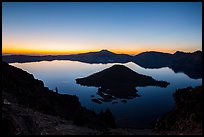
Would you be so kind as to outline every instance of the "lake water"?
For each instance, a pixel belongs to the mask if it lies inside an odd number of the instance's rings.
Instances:
[[[136,64],[132,62],[122,64],[141,74],[148,75],[152,77],[157,80],[163,80],[171,83],[165,88],[151,86],[143,87],[137,87],[138,93],[142,97],[137,97],[133,99],[129,100],[125,103],[118,99],[118,103],[114,104],[110,102],[105,102],[101,104],[98,104],[91,101],[93,94],[96,98],[100,96],[96,94],[98,88],[94,87],[89,87],[83,86],[76,84],[75,79],[85,77],[89,75],[110,67],[115,64],[120,64],[122,63],[95,64],[91,64],[75,61],[63,61],[55,60],[53,61],[46,61],[26,63],[10,63],[10,65],[20,68],[34,75],[35,78],[43,81],[45,85],[50,89],[54,91],[57,86],[59,94],[66,94],[77,95],[82,105],[89,109],[93,110],[97,113],[108,108],[111,110],[116,120],[116,123],[121,127],[149,128],[153,126],[155,121],[160,117],[172,109],[174,105],[174,100],[172,95],[176,89],[180,88],[184,88],[190,86],[194,87],[202,84],[202,79],[192,79],[183,73],[176,73],[171,69],[167,67],[156,69],[147,69],[143,68]]]

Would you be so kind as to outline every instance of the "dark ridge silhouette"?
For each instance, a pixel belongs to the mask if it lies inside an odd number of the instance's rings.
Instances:
[[[182,72],[186,74],[190,77],[195,79],[202,78],[202,51],[196,51],[192,53],[187,53],[179,51],[178,51],[173,54],[164,53],[156,52],[145,52],[134,56],[133,62],[134,62],[141,66],[145,68],[156,68],[167,67],[171,68],[174,72]]]
[[[76,83],[79,84],[86,86],[92,86],[99,87],[98,90],[98,94],[103,98],[99,100],[102,101],[111,101],[115,99],[115,98],[119,98],[130,99],[135,97],[139,97],[139,96],[136,92],[136,91],[135,87],[140,86],[158,86],[165,87],[170,83],[163,81],[158,81],[153,79],[152,77],[139,74],[130,69],[129,68],[122,65],[113,65],[113,66],[109,68],[96,73],[84,78],[80,78],[76,79]]]
[[[185,88],[176,90],[176,91],[173,95],[174,98],[176,103],[173,109],[160,118],[158,122],[157,122],[154,130],[158,133],[163,134],[173,135],[183,133],[181,134],[192,135],[202,135],[202,89],[202,85],[194,88],[190,87]]]
[[[16,62],[21,63],[30,62],[45,61],[51,61],[56,59],[58,57],[56,56],[49,55],[45,56],[38,56],[22,55],[4,55],[6,56],[2,56],[2,60],[8,63],[14,63]]]
[[[132,56],[125,54],[116,54],[107,50],[102,50],[98,52],[93,52],[78,54],[67,55],[43,56],[38,56],[16,55],[8,55],[2,56],[3,61],[4,61],[8,63],[20,62],[18,63],[29,62],[42,61],[47,60],[45,61],[60,60],[67,60],[78,61],[88,63],[105,63],[103,64],[110,63],[124,63],[131,62],[131,61],[145,68],[155,68],[168,67],[175,71],[176,72],[183,72],[189,76],[189,77],[197,79],[198,78],[202,78],[202,51],[196,51],[192,53],[187,53],[180,51],[178,51],[173,54],[158,52],[152,51],[148,52],[144,52],[134,56]]]
[[[189,53],[186,53],[182,51],[177,51],[173,54],[177,56],[187,55]]]
[[[131,58],[132,56],[124,54],[116,54],[107,50],[102,50],[98,52],[91,52],[78,54],[66,55],[60,55],[38,56],[18,55],[6,55],[2,57],[4,62],[11,63],[17,62],[21,63],[26,62],[45,61],[60,60],[67,60],[78,61],[88,63],[116,63],[114,62],[121,63],[125,63],[131,61]]]
[[[87,63],[105,63],[103,64],[108,63],[125,63],[131,61],[131,58],[132,56],[124,54],[116,54],[107,50],[102,50],[98,52],[90,52],[86,53],[78,54],[67,56],[61,56],[61,58],[65,59],[69,58],[68,59],[75,61],[79,61]]]
[[[177,52],[174,54],[173,54],[171,62],[171,63],[167,66],[171,68],[176,72],[183,72],[189,76],[189,77],[197,79],[198,78],[202,78],[202,72],[203,74],[202,70],[203,66],[202,68],[202,52],[200,51],[195,51],[197,52],[189,53]]]
[[[144,52],[134,56],[133,62],[134,62],[141,66],[145,68],[159,68],[164,67],[168,64],[169,64],[171,56],[172,56],[172,54],[159,52],[151,51],[147,52]]]
[[[36,79],[30,74],[18,68],[12,66],[2,61],[2,104],[3,110],[2,115],[2,119],[6,125],[5,130],[14,131],[12,130],[19,128],[23,132],[28,129],[24,129],[26,128],[35,130],[32,123],[26,123],[29,125],[24,125],[23,121],[29,121],[33,117],[37,117],[32,115],[28,115],[29,119],[25,119],[27,114],[22,114],[26,116],[24,117],[18,116],[14,110],[23,109],[27,109],[25,108],[31,109],[34,111],[38,111],[43,113],[49,115],[57,116],[64,119],[73,121],[81,126],[87,126],[91,128],[103,128],[110,127],[116,123],[110,123],[110,119],[114,120],[112,116],[108,119],[104,119],[104,117],[100,117],[101,115],[97,114],[93,111],[89,110],[84,107],[82,107],[79,101],[77,96],[73,95],[55,93],[57,92],[50,90],[46,87],[45,88],[42,81]],[[27,131],[32,134],[37,130],[37,129],[34,131]],[[107,116],[104,112],[104,116],[107,117]]]

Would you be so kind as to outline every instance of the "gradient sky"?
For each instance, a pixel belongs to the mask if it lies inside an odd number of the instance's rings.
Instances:
[[[202,50],[202,2],[174,2],[176,3],[168,2],[144,2],[146,3],[139,2],[127,3],[123,2],[113,3],[108,2],[96,3],[87,2],[85,3],[78,3],[66,2],[68,3],[56,2],[47,3],[39,2],[17,2],[2,2],[2,53],[8,53],[31,54],[63,54],[78,53],[90,51],[97,51],[102,49],[106,49],[118,53],[136,54],[145,51],[160,51],[172,53],[178,50],[189,52],[197,50]]]

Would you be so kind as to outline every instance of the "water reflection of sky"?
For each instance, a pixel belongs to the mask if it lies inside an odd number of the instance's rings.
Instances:
[[[183,88],[189,86],[196,86],[201,85],[203,79],[193,79],[189,78],[186,74],[182,73],[176,73],[171,69],[167,67],[162,68],[158,69],[147,69],[143,68],[136,64],[131,62],[122,64],[141,74],[152,76],[154,79],[167,81],[171,83],[167,88],[155,87],[151,86],[143,87],[137,87],[138,93],[142,97],[137,97],[131,100],[126,103],[121,102],[121,100],[118,100],[119,103],[115,104],[111,104],[110,102],[106,102],[102,104],[96,104],[91,101],[91,95],[94,95],[96,98],[99,97],[96,93],[97,89],[96,87],[91,87],[81,86],[75,83],[76,78],[84,77],[110,67],[115,64],[121,64],[119,63],[97,64],[90,64],[74,61],[40,61],[42,62],[22,63],[11,63],[11,65],[15,66],[33,74],[35,78],[42,80],[46,86],[54,90],[56,86],[61,94],[68,94],[77,95],[82,105],[97,112],[99,112],[101,109],[110,108],[116,118],[118,124],[122,126],[122,125],[126,125],[140,127],[148,127],[158,118],[165,113],[172,109],[174,102],[172,95],[176,88]]]

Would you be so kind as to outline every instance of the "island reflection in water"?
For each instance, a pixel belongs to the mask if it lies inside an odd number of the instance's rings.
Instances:
[[[60,61],[57,60],[53,61],[46,61],[27,63],[9,63],[28,72],[33,74],[35,78],[42,80],[46,86],[53,90],[57,87],[60,94],[66,94],[77,95],[82,105],[89,109],[99,112],[109,107],[116,119],[116,122],[120,128],[121,127],[125,126],[141,128],[148,128],[152,127],[155,121],[161,116],[167,112],[171,110],[174,104],[174,100],[172,94],[177,88],[182,88],[190,86],[194,87],[202,84],[202,79],[192,79],[183,73],[176,73],[168,67],[157,69],[145,69],[132,62],[122,64],[128,67],[137,73],[149,76],[157,80],[161,80],[166,81],[170,83],[166,88],[157,87],[153,86],[141,87],[137,87],[137,94],[142,97],[132,99],[127,102],[127,104],[125,100],[119,100],[117,99],[114,101],[119,103],[112,104],[111,102],[106,102],[101,104],[93,103],[90,99],[101,97],[97,93],[98,89],[95,87],[91,87],[81,86],[75,82],[75,78],[82,78],[88,76],[92,74],[108,68],[116,64],[121,64],[121,63],[95,64],[91,64],[74,61]]]

